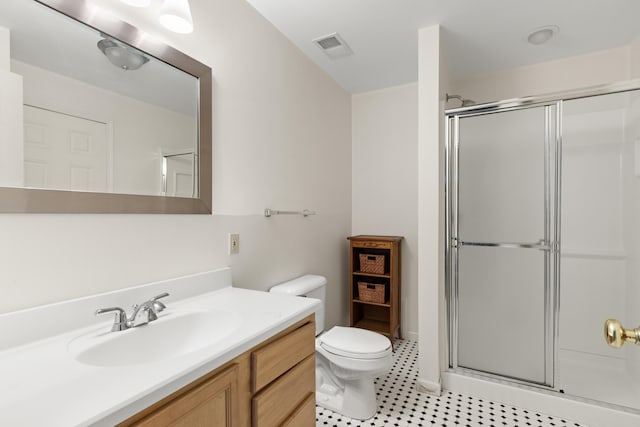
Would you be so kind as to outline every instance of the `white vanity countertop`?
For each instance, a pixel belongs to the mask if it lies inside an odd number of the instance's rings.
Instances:
[[[235,332],[212,345],[184,355],[158,361],[125,366],[101,367],[83,364],[75,360],[69,351],[68,343],[76,337],[100,330],[109,331],[113,316],[106,316],[104,322],[0,351],[0,426],[69,426],[84,425],[111,426],[127,418],[223,364],[314,312],[319,300],[227,287],[178,301],[167,302],[167,309],[158,316],[168,315],[174,310],[219,310],[230,311],[238,315],[242,322]],[[151,328],[155,324],[151,323],[143,327]]]

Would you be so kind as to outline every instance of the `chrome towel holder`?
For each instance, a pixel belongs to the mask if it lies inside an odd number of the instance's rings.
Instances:
[[[305,209],[301,211],[288,211],[265,208],[264,212],[264,216],[268,218],[274,215],[301,215],[305,217],[312,215],[316,215],[316,212],[311,210]]]

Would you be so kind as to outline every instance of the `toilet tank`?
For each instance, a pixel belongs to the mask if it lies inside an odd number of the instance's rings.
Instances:
[[[319,299],[321,303],[318,307],[315,312],[316,332],[316,336],[320,334],[324,329],[324,313],[325,307],[326,285],[327,281],[324,276],[314,275],[305,275],[272,287],[269,291],[275,293],[286,294],[303,297],[307,297]]]

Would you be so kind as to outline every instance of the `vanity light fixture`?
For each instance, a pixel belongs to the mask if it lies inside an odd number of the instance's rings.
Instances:
[[[140,8],[149,6],[151,1],[152,0],[119,0],[123,3],[134,7],[140,7]]]
[[[540,45],[545,43],[551,39],[559,30],[559,27],[554,25],[548,25],[550,26],[541,27],[534,30],[528,35],[527,40],[530,44],[536,45]]]
[[[193,32],[193,22],[188,0],[164,0],[163,4],[160,10],[159,22],[166,28],[174,32],[185,34]]]
[[[158,19],[161,25],[173,32],[184,34],[192,33],[193,29],[193,21],[188,0],[163,0]],[[121,2],[131,6],[140,8],[149,6],[152,0],[120,0]]]
[[[149,61],[149,60],[146,56],[132,48],[119,43],[109,38],[104,38],[97,43],[97,46],[112,64],[126,71],[136,70]]]

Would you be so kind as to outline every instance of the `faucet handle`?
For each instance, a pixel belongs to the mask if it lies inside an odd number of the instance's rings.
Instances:
[[[161,312],[166,309],[166,305],[159,301],[158,300],[162,298],[164,298],[170,295],[170,294],[165,292],[155,297],[154,297],[150,300],[152,303],[154,311],[157,313]]]
[[[115,312],[116,316],[111,331],[119,331],[128,329],[128,321],[126,312],[122,309],[118,307],[112,307],[108,308],[103,308],[95,310],[95,316],[107,313]]]
[[[150,299],[152,300],[149,301],[155,302],[160,299],[163,298],[168,297],[170,294],[166,292],[161,294],[160,294]]]

